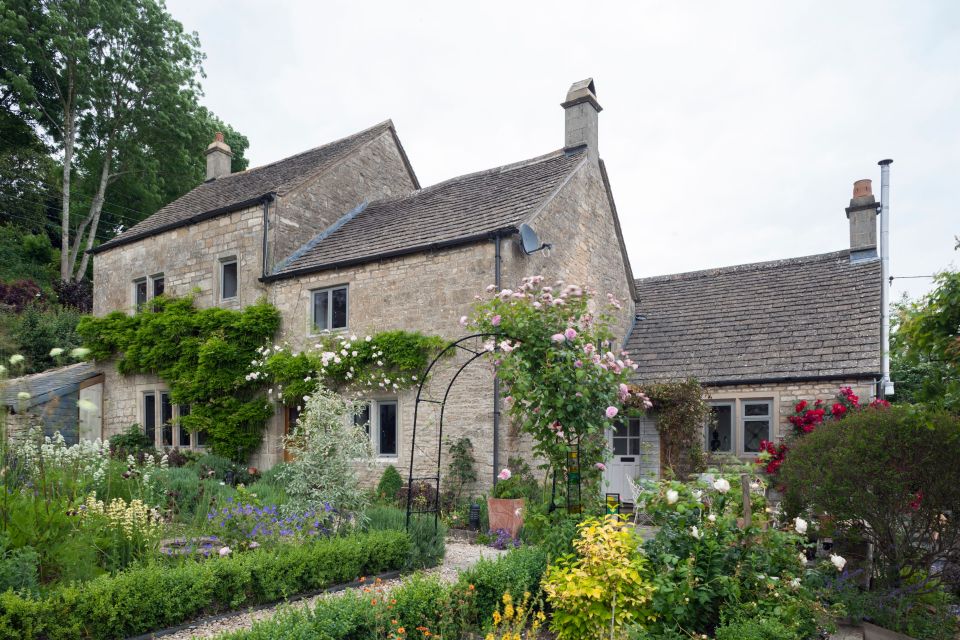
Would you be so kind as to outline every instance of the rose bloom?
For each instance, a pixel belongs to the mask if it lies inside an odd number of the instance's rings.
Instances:
[[[668,504],[675,504],[679,498],[679,493],[675,490],[668,490],[666,494],[666,499]]]
[[[558,333],[551,336],[551,340],[558,343],[563,342],[566,340],[566,336],[562,333]]]
[[[508,468],[504,468],[498,475],[498,479],[503,480],[508,480],[512,475],[512,474]]]
[[[842,571],[847,561],[842,556],[834,554],[830,554],[830,561],[835,567],[838,571]]]
[[[808,527],[808,522],[798,516],[795,520],[795,529],[798,533],[802,535],[806,534]]]
[[[727,493],[731,487],[730,482],[723,478],[718,478],[713,484],[714,489],[720,493],[723,494]]]
[[[618,409],[613,406],[608,406],[605,412],[606,417],[609,419],[615,418],[618,413]]]
[[[491,318],[491,324],[494,326],[499,326],[501,322],[501,317],[500,315],[496,315]]]
[[[572,328],[567,328],[564,333],[565,336],[567,340],[571,340],[571,341],[575,339],[577,335],[577,332]]]
[[[606,467],[604,463],[600,462],[598,462],[594,464],[596,468],[601,471],[606,471]]]

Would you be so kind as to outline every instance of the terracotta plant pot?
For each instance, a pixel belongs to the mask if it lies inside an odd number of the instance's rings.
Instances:
[[[862,624],[864,635],[864,640],[915,640],[913,637],[883,628],[870,623],[864,620]]]
[[[525,499],[487,498],[489,525],[491,531],[503,529],[509,532],[512,538],[516,539],[522,526],[523,520],[523,511],[525,504]]]

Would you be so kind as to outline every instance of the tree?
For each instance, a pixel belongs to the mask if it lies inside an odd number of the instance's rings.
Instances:
[[[902,302],[894,307],[894,329],[891,342],[891,365],[898,400],[925,403],[946,408],[955,413],[960,413],[960,271],[946,271],[935,276],[935,289],[915,303]]]
[[[202,55],[197,34],[187,34],[156,0],[126,0],[115,2],[88,0],[0,0],[0,36],[11,45],[3,78],[19,110],[36,123],[62,160],[62,177],[59,190],[61,247],[60,272],[61,280],[82,279],[103,218],[108,187],[129,175],[128,190],[144,179],[157,207],[184,192],[186,177],[196,178],[201,148],[195,149],[200,129],[213,125],[203,136],[208,141],[221,123],[198,104]],[[75,171],[83,182],[89,205],[83,215],[73,216],[72,178]],[[125,214],[116,209],[107,217],[116,229],[123,219],[127,227],[146,215],[132,209]],[[178,164],[170,181],[165,175],[167,158]],[[240,155],[247,141],[230,130]],[[195,150],[196,154],[183,170],[184,151]]]

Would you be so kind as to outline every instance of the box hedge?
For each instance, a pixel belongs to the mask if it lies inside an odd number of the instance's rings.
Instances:
[[[309,544],[283,546],[199,562],[187,562],[174,566],[155,564],[96,579],[86,583],[56,588],[40,600],[20,596],[11,591],[0,594],[0,640],[47,640],[124,638],[176,625],[198,617],[247,606],[273,602],[299,593],[315,591],[364,576],[401,568],[408,562],[411,544],[408,534],[398,531],[375,531],[363,534],[318,540]]]

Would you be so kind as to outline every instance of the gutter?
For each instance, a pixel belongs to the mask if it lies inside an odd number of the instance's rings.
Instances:
[[[261,282],[267,283],[330,270],[360,265],[401,256],[432,251],[484,241],[499,237],[509,236],[518,233],[518,229],[512,225],[500,229],[444,241],[389,251],[318,265],[314,265],[270,275],[260,278]]]
[[[698,380],[701,386],[708,387],[713,386],[718,387],[744,385],[759,385],[779,383],[832,381],[853,379],[858,380],[873,380],[880,376],[880,373],[862,373],[819,375],[795,376],[772,377],[745,379],[712,381]],[[650,380],[643,383],[652,384],[666,380]]]

